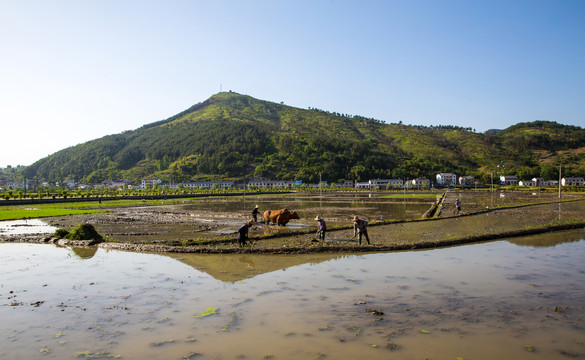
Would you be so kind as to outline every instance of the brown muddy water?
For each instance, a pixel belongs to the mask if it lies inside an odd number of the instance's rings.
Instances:
[[[585,253],[585,231],[579,230],[471,245],[422,251],[353,255],[310,254],[306,255],[214,255],[182,254],[162,255],[61,247],[33,244],[0,244],[0,359],[69,359],[92,358],[153,359],[566,359],[585,357],[585,272],[583,268]],[[201,316],[208,308],[216,309],[206,316]]]

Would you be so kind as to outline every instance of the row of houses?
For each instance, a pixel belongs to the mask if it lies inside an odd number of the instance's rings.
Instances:
[[[129,180],[106,180],[96,185],[95,188],[102,188],[129,189],[133,188],[142,189],[150,189],[163,186],[172,189],[211,189],[258,188],[294,188],[304,184],[299,180],[275,180],[257,179],[243,183],[225,180],[219,181],[192,181],[177,183],[165,183],[160,179],[143,179],[140,186],[133,186]],[[395,179],[372,179],[365,181],[346,180],[340,183],[332,183],[331,186],[346,188],[371,189],[402,188],[429,188],[433,185],[429,179],[418,178],[409,180]],[[558,186],[558,180],[546,180],[542,178],[534,178],[530,180],[519,180],[517,176],[502,175],[499,180],[499,184],[507,186],[512,185],[531,187],[551,187]],[[475,178],[471,176],[458,176],[453,173],[441,173],[436,175],[436,183],[438,187],[463,186],[471,186],[475,184]],[[40,187],[48,187],[49,183],[34,184],[30,181],[7,181],[0,185],[8,189],[25,188],[29,190]],[[585,186],[585,179],[581,177],[566,177],[561,179],[561,186],[580,187]],[[78,184],[72,180],[67,180],[58,185],[65,186],[72,189],[84,189],[88,185]],[[313,187],[328,186],[327,181],[323,181],[318,184],[309,184]]]
[[[558,186],[559,180],[547,180],[540,177],[529,180],[519,180],[517,176],[505,175],[501,175],[499,181],[500,185],[506,185],[504,186],[515,185],[533,187],[551,187]],[[453,173],[441,173],[436,175],[436,183],[440,186],[456,186],[454,185],[468,186],[472,185],[476,182],[473,176],[466,176],[458,177]],[[566,177],[561,179],[561,186],[585,186],[585,178],[579,177]]]
[[[530,187],[551,187],[558,186],[559,182],[558,180],[546,180],[543,178],[534,178],[530,180],[520,180],[515,176],[500,176],[500,184],[505,185],[516,185]],[[573,187],[574,186],[580,187],[585,186],[585,178],[581,177],[565,177],[561,179],[561,186]]]

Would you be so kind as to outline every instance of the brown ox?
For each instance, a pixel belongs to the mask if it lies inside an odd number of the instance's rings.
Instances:
[[[284,226],[292,219],[301,219],[295,211],[291,211],[285,208],[280,210],[268,210],[264,212],[264,218],[267,226],[270,222],[280,225]]]

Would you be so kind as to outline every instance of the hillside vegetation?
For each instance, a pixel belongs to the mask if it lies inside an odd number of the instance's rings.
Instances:
[[[321,174],[323,180],[334,181],[348,179],[433,177],[437,172],[454,172],[460,175],[471,175],[487,180],[491,171],[495,174],[515,174],[523,178],[539,176],[550,178],[558,177],[558,165],[564,165],[563,175],[585,176],[585,129],[543,121],[517,124],[505,130],[476,133],[472,129],[449,126],[426,127],[384,123],[377,120],[328,112],[317,109],[302,109],[256,99],[232,92],[222,92],[168,119],[145,125],[135,130],[107,136],[62,150],[38,161],[26,168],[26,177],[54,181],[70,179],[92,184],[107,179],[126,179],[137,182],[144,178],[158,178],[176,181],[222,179],[243,179],[255,176],[273,179],[297,179],[315,183]]]

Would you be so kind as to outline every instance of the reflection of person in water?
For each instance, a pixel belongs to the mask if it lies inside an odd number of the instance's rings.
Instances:
[[[252,216],[255,223],[257,222],[257,216],[259,212],[259,207],[257,204],[254,209],[252,211]]]
[[[243,256],[239,258],[239,261],[242,262],[246,264],[248,269],[251,270],[255,268],[255,263],[254,259],[248,256]]]
[[[248,240],[248,232],[249,228],[253,225],[254,222],[251,218],[247,223],[242,226],[238,231],[238,242],[240,247],[246,246],[245,245]]]

